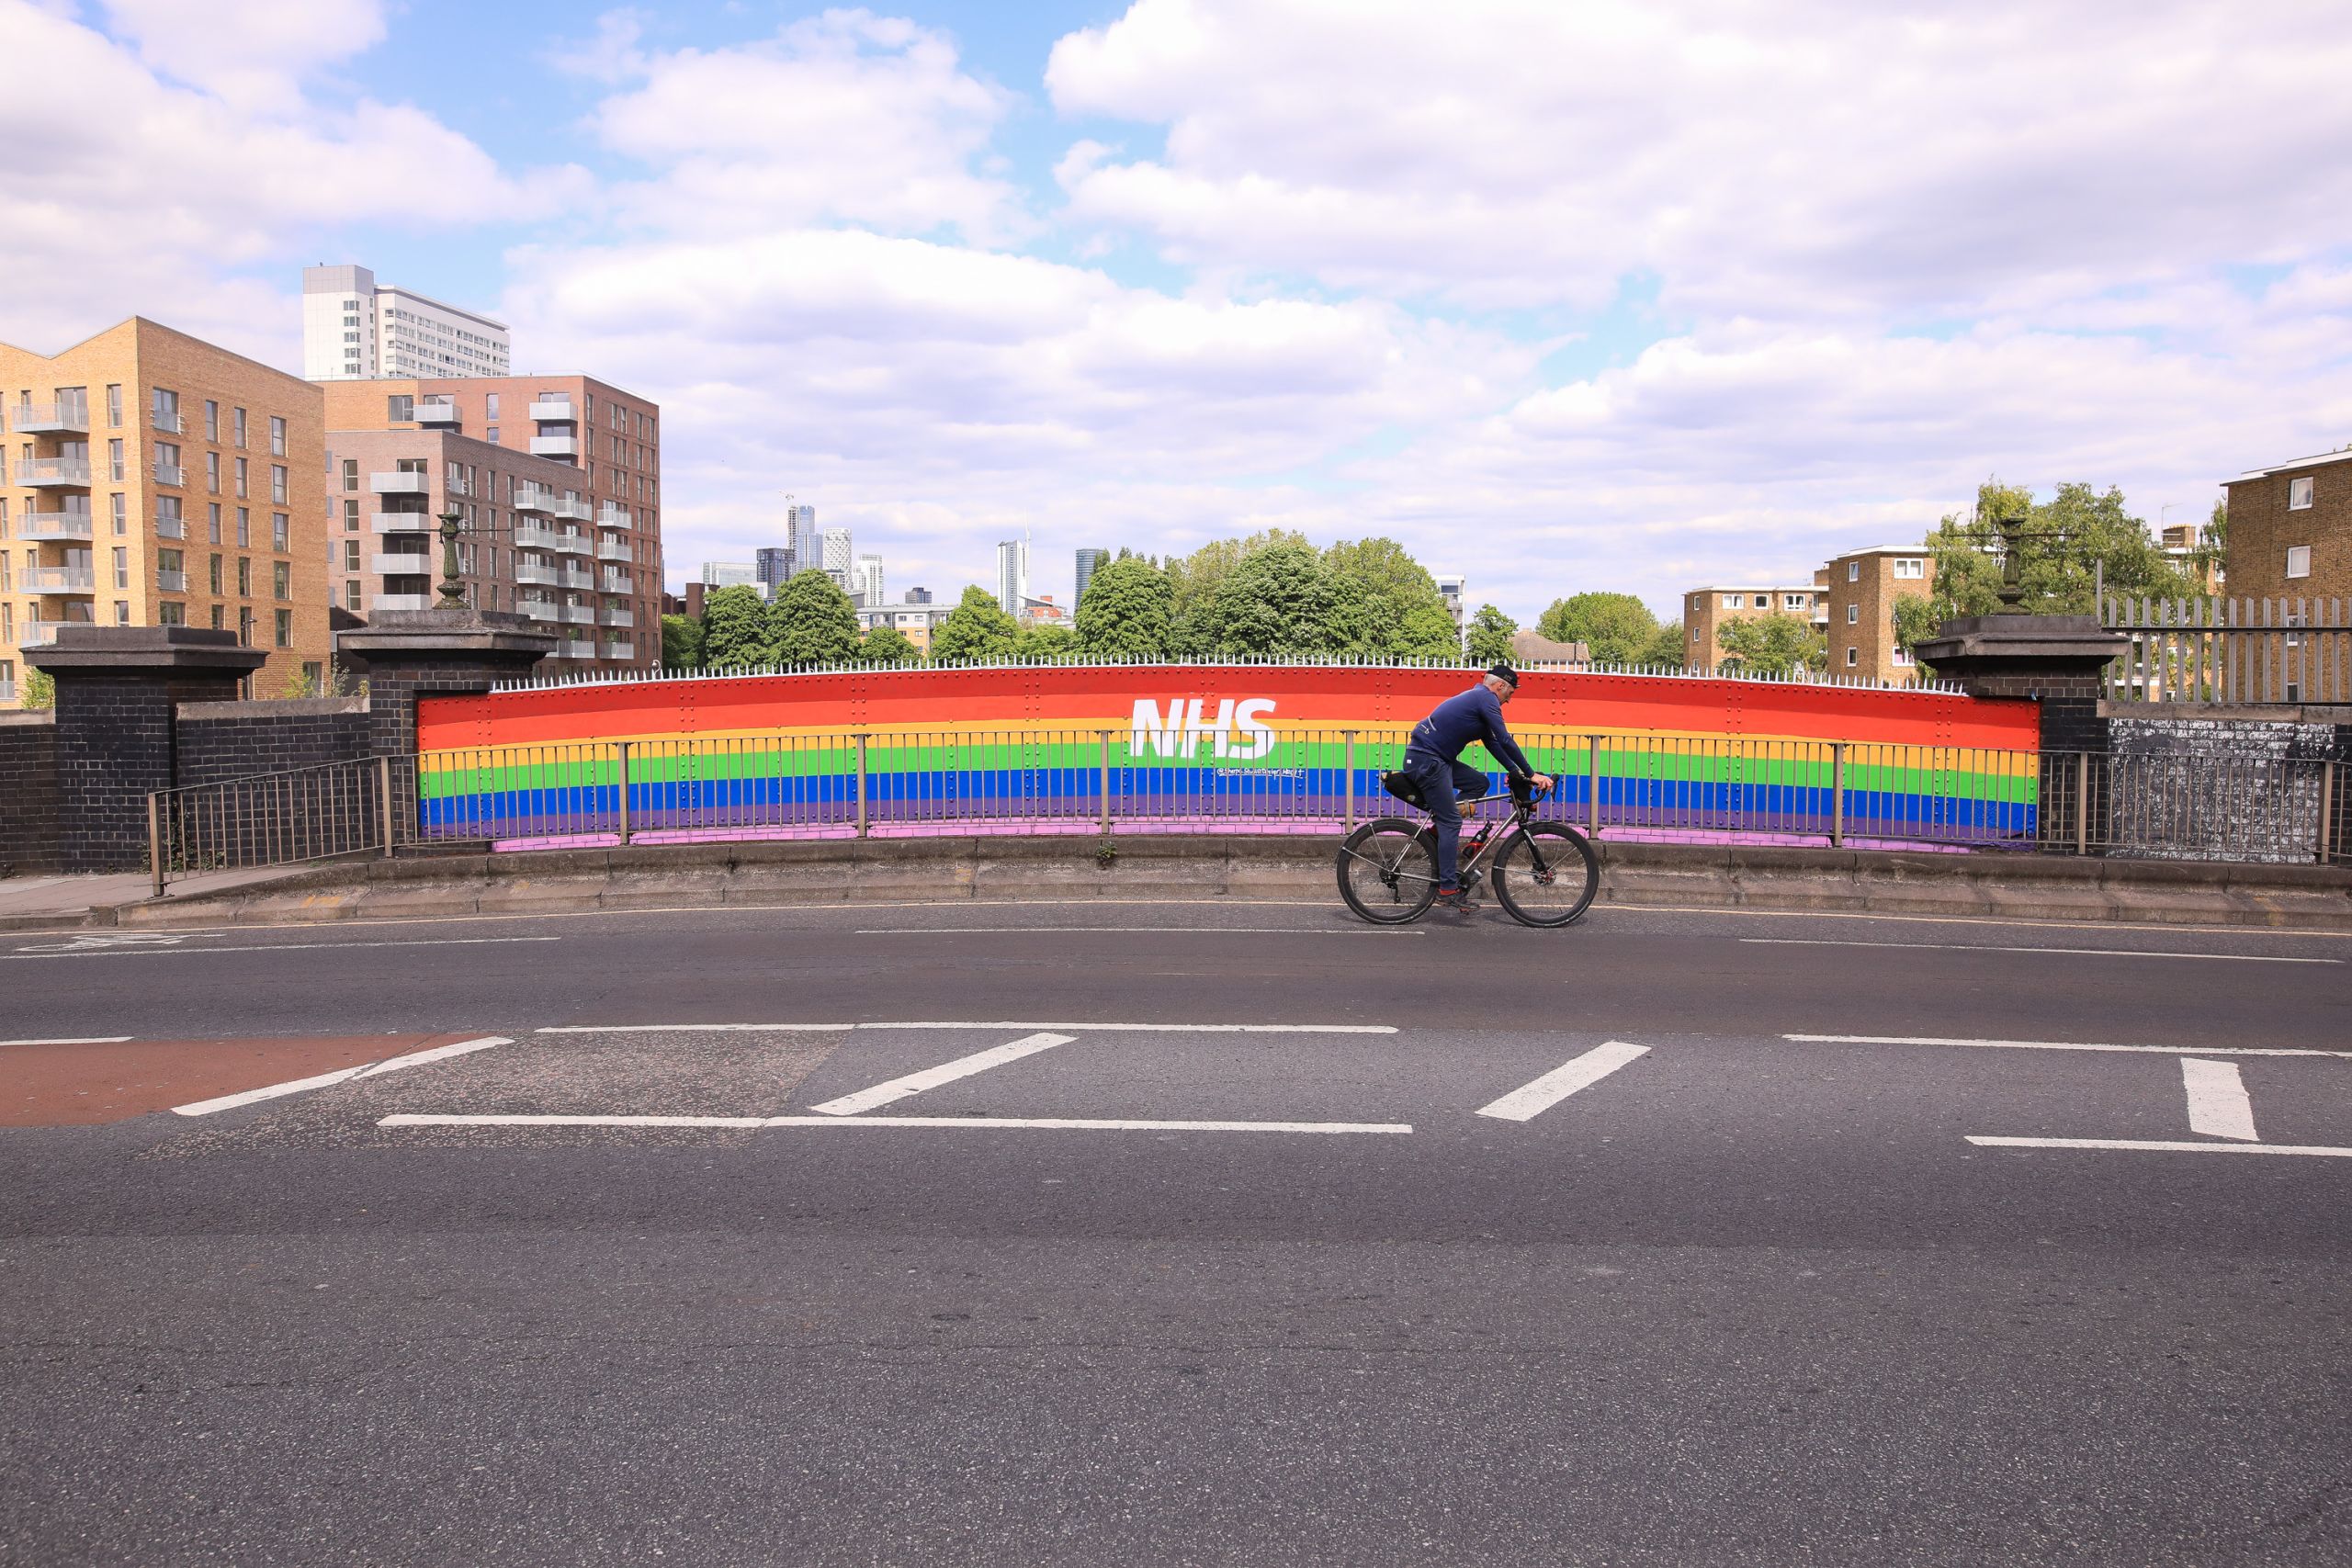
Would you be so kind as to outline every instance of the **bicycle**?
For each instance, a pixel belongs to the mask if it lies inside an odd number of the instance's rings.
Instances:
[[[1491,853],[1490,880],[1498,900],[1512,918],[1531,927],[1558,928],[1572,924],[1586,913],[1599,888],[1598,859],[1584,834],[1563,823],[1532,821],[1532,807],[1543,795],[1521,779],[1511,778],[1507,793],[1513,807],[1507,819],[1489,819],[1461,841],[1460,885],[1470,886]],[[1426,912],[1435,898],[1438,885],[1435,829],[1408,818],[1389,817],[1369,821],[1350,834],[1340,846],[1337,868],[1340,893],[1351,908],[1365,920],[1385,924],[1406,924]],[[1502,793],[1460,801],[1465,808],[1505,798]]]

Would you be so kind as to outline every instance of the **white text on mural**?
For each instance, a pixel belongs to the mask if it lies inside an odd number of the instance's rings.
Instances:
[[[1277,706],[1273,699],[1220,699],[1213,715],[1204,715],[1205,699],[1170,698],[1165,705],[1146,698],[1134,703],[1129,753],[1139,758],[1148,752],[1163,758],[1193,757],[1203,742],[1212,742],[1216,758],[1239,761],[1260,760],[1271,754],[1276,739],[1272,727],[1262,720]]]

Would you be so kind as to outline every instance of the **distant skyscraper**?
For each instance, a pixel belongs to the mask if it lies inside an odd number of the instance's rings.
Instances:
[[[796,571],[822,568],[825,564],[817,526],[816,507],[806,504],[795,504],[787,507],[786,524],[794,554],[794,568]]]
[[[311,380],[395,378],[504,378],[509,372],[509,333],[503,323],[390,285],[379,286],[369,269],[354,265],[312,266],[303,270],[304,374]]]
[[[1001,541],[997,545],[997,577],[996,596],[1001,608],[1008,615],[1018,616],[1028,595],[1028,566],[1029,542],[1025,535],[1020,539]]]
[[[905,602],[909,604],[927,604],[933,603],[933,596],[927,587],[909,587],[906,592]]]
[[[852,576],[854,599],[861,604],[877,605],[885,602],[885,577],[883,558],[876,553],[857,556]]]
[[[758,582],[772,590],[788,581],[793,570],[793,551],[788,547],[760,547],[755,552],[755,567]]]
[[[711,588],[740,585],[757,586],[760,581],[755,566],[750,563],[703,562],[700,574],[702,582]]]
[[[1097,548],[1079,548],[1075,556],[1075,585],[1071,602],[1074,606],[1080,602],[1092,577],[1097,570],[1110,559],[1109,552]]]
[[[854,566],[851,531],[846,528],[831,528],[821,531],[821,568],[831,573],[838,572],[845,580],[853,570]]]

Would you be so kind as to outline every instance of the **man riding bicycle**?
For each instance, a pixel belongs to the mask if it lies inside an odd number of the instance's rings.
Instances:
[[[1488,669],[1478,684],[1442,703],[1410,732],[1402,771],[1410,777],[1433,821],[1437,844],[1438,902],[1460,912],[1476,912],[1481,906],[1458,879],[1458,848],[1462,819],[1456,794],[1475,796],[1487,793],[1486,775],[1458,760],[1472,743],[1482,742],[1513,777],[1527,779],[1539,789],[1551,787],[1553,779],[1536,771],[1508,731],[1501,708],[1515,694],[1520,677],[1508,664],[1498,663]]]

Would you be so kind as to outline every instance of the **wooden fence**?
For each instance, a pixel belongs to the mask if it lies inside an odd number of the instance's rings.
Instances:
[[[2235,599],[2159,600],[2110,598],[2101,605],[2104,625],[2131,637],[2131,646],[2108,669],[2108,695],[2115,700],[2307,705],[2352,703],[2352,603],[2340,599]]]

